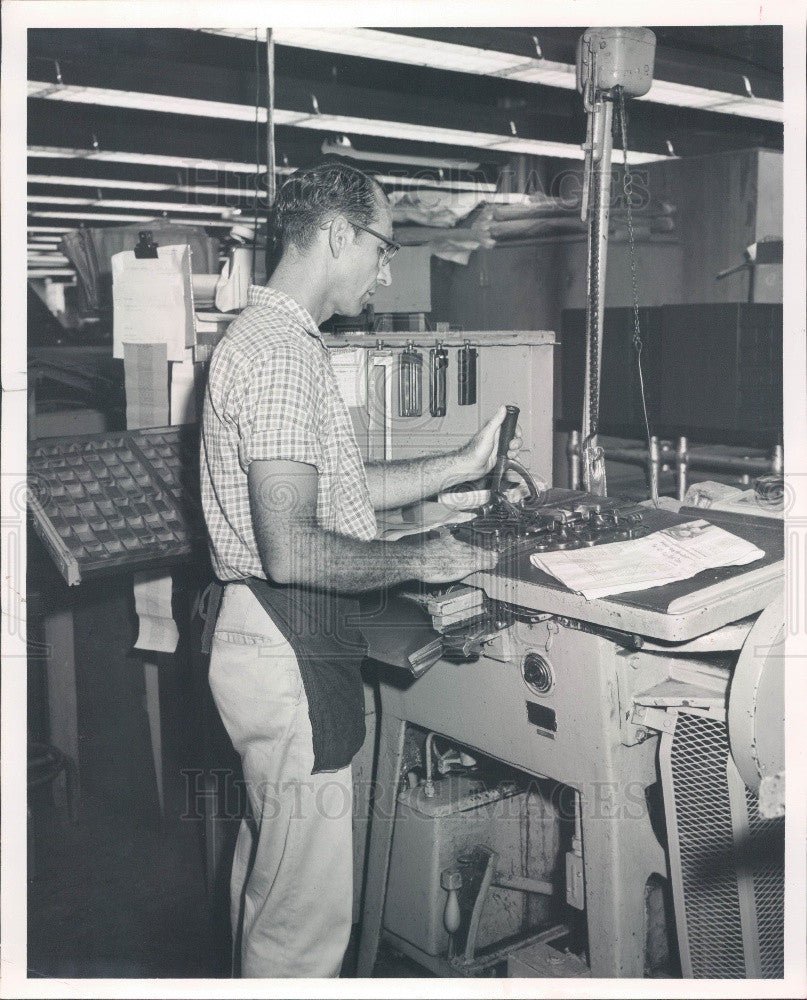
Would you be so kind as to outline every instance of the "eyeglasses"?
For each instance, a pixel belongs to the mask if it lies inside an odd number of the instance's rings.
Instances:
[[[350,221],[350,224],[356,229],[364,231],[382,241],[385,245],[383,248],[379,246],[380,261],[379,266],[383,267],[387,265],[401,248],[400,244],[384,236],[380,233],[369,227]]]

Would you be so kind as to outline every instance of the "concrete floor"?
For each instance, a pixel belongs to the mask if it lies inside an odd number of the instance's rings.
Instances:
[[[212,893],[206,887],[202,818],[184,819],[187,783],[182,769],[230,764],[226,740],[202,695],[207,690],[204,675],[188,656],[167,657],[161,665],[165,799],[165,818],[159,815],[140,660],[131,652],[136,633],[129,580],[115,577],[101,584],[82,584],[75,613],[75,637],[82,794],[77,823],[72,824],[49,786],[33,791],[29,797],[32,858],[29,862],[28,964],[31,977],[197,978],[230,977],[226,872]],[[29,736],[34,739],[48,739],[42,661],[29,660]],[[388,978],[431,975],[404,957],[383,951],[373,975]],[[356,933],[342,974],[349,977],[355,968]],[[49,602],[54,596],[38,579],[35,584]]]
[[[28,974],[32,977],[59,978],[227,978],[230,974],[226,905],[222,899],[211,900],[205,887],[200,823],[175,819],[162,824],[132,823],[108,810],[99,798],[84,795],[79,822],[74,825],[43,795],[33,805],[35,876],[29,883]],[[373,977],[387,978],[430,977],[432,973],[386,948],[382,948]],[[354,976],[358,929],[354,928],[342,975]]]

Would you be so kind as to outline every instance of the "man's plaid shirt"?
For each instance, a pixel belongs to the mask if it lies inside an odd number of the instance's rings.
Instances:
[[[289,460],[314,465],[318,471],[317,521],[321,528],[359,539],[371,539],[377,530],[375,516],[351,419],[337,384],[326,348],[312,316],[290,297],[274,289],[255,286],[249,288],[248,306],[232,324],[212,355],[204,403],[201,444],[201,499],[208,530],[214,571],[221,581],[265,576],[260,560],[250,512],[247,471],[252,460]]]

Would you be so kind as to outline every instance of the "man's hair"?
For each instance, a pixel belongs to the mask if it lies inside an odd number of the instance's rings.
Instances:
[[[303,251],[312,245],[318,226],[329,216],[342,213],[349,220],[364,225],[370,224],[378,211],[379,194],[385,198],[384,190],[377,181],[361,171],[345,163],[331,161],[297,171],[280,187],[272,211],[272,229],[277,248],[284,252],[291,243]]]

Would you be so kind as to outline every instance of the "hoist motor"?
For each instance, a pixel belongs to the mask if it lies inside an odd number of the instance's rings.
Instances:
[[[622,87],[626,96],[637,97],[645,95],[652,85],[655,53],[655,36],[651,30],[641,27],[589,28],[578,40],[576,58],[577,88],[587,102],[593,102],[595,92],[609,92],[618,86]]]

